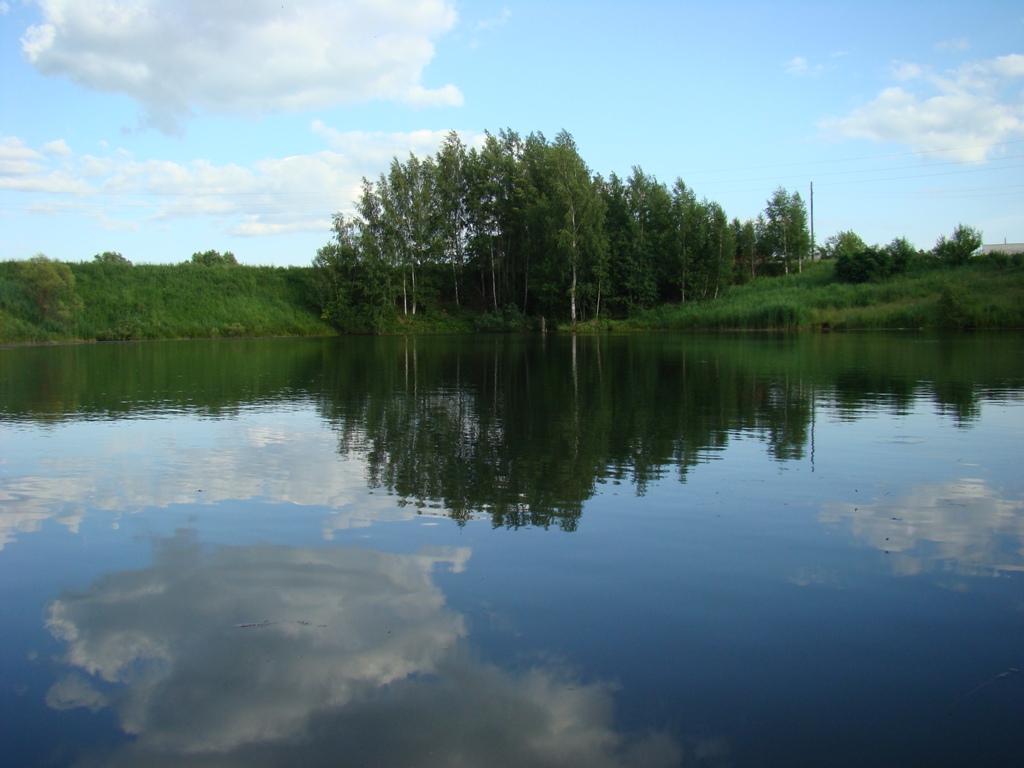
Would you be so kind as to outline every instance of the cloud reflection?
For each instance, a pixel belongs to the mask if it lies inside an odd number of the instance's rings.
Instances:
[[[991,575],[1011,571],[1024,571],[1024,499],[1006,499],[982,480],[967,478],[947,483],[921,484],[901,498],[877,499],[871,504],[829,504],[824,507],[820,519],[827,523],[847,521],[853,533],[873,546],[892,554],[896,570],[901,574],[910,575],[941,569],[963,576]]]
[[[169,418],[120,423],[104,430],[92,424],[70,424],[55,428],[60,439],[46,440],[45,452],[33,457],[34,443],[28,442],[22,452],[15,443],[8,447],[25,455],[23,474],[6,477],[0,492],[0,551],[20,534],[38,531],[46,520],[55,518],[74,533],[86,515],[95,510],[129,513],[175,505],[209,505],[219,501],[259,499],[269,503],[285,503],[331,509],[323,524],[323,538],[332,538],[335,531],[367,525],[374,521],[412,519],[416,514],[415,508],[400,509],[387,494],[367,494],[364,461],[355,456],[339,456],[336,433],[313,412],[272,413],[253,411],[228,419]]]
[[[47,627],[66,647],[67,674],[51,688],[46,702],[55,709],[111,707],[134,739],[104,765],[473,765],[558,766],[679,765],[679,745],[662,733],[630,739],[614,729],[611,690],[605,685],[582,682],[560,669],[539,667],[512,674],[473,659],[462,641],[467,632],[463,617],[448,606],[432,575],[439,566],[461,572],[470,557],[468,548],[449,548],[406,555],[351,548],[306,549],[275,546],[224,548],[205,553],[194,536],[185,533],[159,545],[153,567],[103,576],[84,593],[64,595],[50,605]]]

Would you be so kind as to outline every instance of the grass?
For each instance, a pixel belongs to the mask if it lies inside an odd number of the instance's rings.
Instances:
[[[80,308],[71,317],[43,319],[39,304],[19,276],[16,262],[0,262],[0,343],[25,342],[333,335],[335,330],[320,318],[307,299],[312,267],[205,266],[194,264],[132,266],[91,262],[70,264]],[[922,259],[912,272],[880,282],[853,285],[836,281],[832,262],[808,263],[801,274],[761,279],[725,289],[717,300],[656,307],[623,319],[560,328],[576,330],[816,330],[926,328],[1024,328],[1024,266],[1016,261],[979,259],[955,269]],[[407,316],[392,315],[379,332],[429,334],[522,330],[538,327],[535,321],[508,308],[488,313],[429,311]]]
[[[659,306],[623,321],[609,323],[614,329],[723,330],[892,329],[903,328],[1024,328],[1024,267],[983,262],[956,268],[927,265],[910,274],[901,275],[879,283],[849,284],[836,282],[831,262],[818,262],[805,266],[804,273],[775,278],[760,278],[748,284],[727,289],[719,299],[710,302]]]
[[[0,263],[0,342],[32,342],[85,340],[172,339],[236,336],[303,336],[328,335],[334,332],[306,302],[308,268],[217,266],[210,267],[194,264],[129,266],[91,262],[69,264],[75,279],[74,288],[83,306],[69,321],[41,320],[37,306],[17,279],[13,261]]]

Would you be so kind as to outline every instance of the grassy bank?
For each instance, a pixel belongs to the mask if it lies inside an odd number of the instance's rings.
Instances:
[[[982,260],[960,267],[931,266],[877,283],[849,284],[836,281],[833,262],[817,262],[805,266],[803,273],[775,278],[766,278],[726,289],[717,301],[661,306],[622,321],[607,323],[601,326],[621,330],[665,329],[670,330],[768,330],[942,328],[1024,328],[1024,267],[996,261]]]
[[[61,264],[53,261],[28,266],[26,262],[0,262],[0,343],[268,336],[313,336],[334,334],[334,329],[320,317],[309,301],[312,267],[282,268],[193,264],[163,265],[131,265],[94,262]],[[833,262],[809,263],[801,274],[762,279],[725,289],[717,300],[657,307],[620,320],[604,320],[588,328],[607,330],[787,330],[929,328],[1024,328],[1024,266],[1010,261],[976,259],[960,268],[931,264],[879,283],[851,284],[836,281]],[[397,314],[378,330],[387,333],[459,333],[537,328],[539,323],[508,309],[489,313],[427,311],[408,317]]]
[[[42,342],[49,341],[205,338],[227,336],[308,336],[334,333],[307,302],[307,282],[310,268],[286,268],[235,266],[205,266],[188,263],[175,265],[124,265],[93,262],[65,264],[73,278],[70,292],[58,306],[55,299],[46,304],[46,283],[41,280],[35,285],[26,276],[24,262],[1,262],[0,267],[0,342]]]

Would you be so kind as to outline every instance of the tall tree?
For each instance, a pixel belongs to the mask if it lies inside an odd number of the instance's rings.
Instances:
[[[734,218],[731,223],[735,247],[735,257],[734,276],[735,282],[740,283],[756,278],[757,248],[757,236],[754,221],[749,219],[741,223],[738,218]]]
[[[470,234],[470,227],[468,201],[469,185],[468,160],[466,148],[456,132],[451,130],[447,135],[436,157],[436,171],[435,190],[441,242],[443,246],[444,259],[451,265],[454,294],[456,305],[460,304],[460,285],[462,281]]]
[[[385,238],[403,272],[403,313],[416,313],[418,304],[417,268],[432,261],[440,249],[440,241],[435,192],[435,165],[432,158],[421,161],[412,152],[404,164],[393,158],[386,185],[382,183],[380,187],[390,192],[382,197],[384,217],[390,237]],[[411,292],[406,288],[406,274],[409,278]]]
[[[680,302],[687,302],[696,251],[700,236],[700,217],[699,206],[694,191],[686,186],[682,179],[677,179],[672,189],[671,218],[672,223],[671,236],[666,252],[667,276],[666,282],[675,286]]]
[[[704,200],[701,205],[704,216],[703,261],[704,269],[701,299],[716,299],[722,288],[732,282],[731,266],[736,247],[736,240],[724,210],[718,203]]]
[[[806,206],[798,192],[790,193],[780,185],[766,203],[763,218],[758,218],[762,228],[759,236],[772,262],[780,266],[786,275],[796,266],[797,271],[802,271],[803,259],[809,255],[810,239]]]
[[[631,302],[641,307],[649,306],[656,299],[658,291],[656,269],[657,256],[664,251],[671,237],[672,223],[671,218],[672,200],[665,185],[645,173],[638,165],[633,170],[627,184],[627,196],[632,227],[632,239],[630,251],[622,256],[627,266],[624,276],[626,289]]]
[[[558,135],[551,149],[551,158],[555,219],[555,243],[568,275],[568,293],[571,323],[583,320],[579,299],[584,269],[588,270],[595,293],[595,316],[599,315],[603,283],[607,275],[607,240],[603,229],[604,207],[598,189],[570,134],[563,130]]]

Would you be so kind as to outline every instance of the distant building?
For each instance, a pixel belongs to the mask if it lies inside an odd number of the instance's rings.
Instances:
[[[991,253],[1012,254],[1024,253],[1024,243],[1004,243],[1002,244],[991,244],[982,246],[981,253],[983,255]]]

